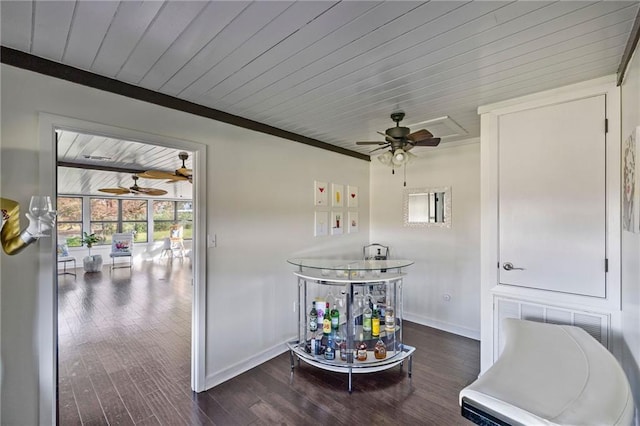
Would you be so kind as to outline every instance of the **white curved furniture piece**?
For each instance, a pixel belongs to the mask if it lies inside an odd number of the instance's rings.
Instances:
[[[495,364],[473,383],[460,392],[459,399],[463,416],[478,424],[496,425],[632,425],[634,405],[629,383],[621,367],[610,352],[580,327],[548,324],[516,319],[505,319],[503,323],[506,341],[504,350]]]

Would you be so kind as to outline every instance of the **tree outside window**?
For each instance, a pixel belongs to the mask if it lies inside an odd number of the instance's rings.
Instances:
[[[83,220],[82,197],[58,197],[56,209],[57,213],[57,237],[59,243],[65,243],[70,247],[80,247],[82,244]]]
[[[154,241],[160,241],[170,236],[170,229],[173,224],[178,223],[183,226],[183,239],[192,239],[193,224],[192,220],[193,216],[192,205],[192,201],[158,201],[153,201],[153,215],[154,231],[153,233]]]
[[[91,198],[90,203],[91,209],[90,216],[90,226],[91,232],[99,236],[101,240],[97,245],[106,245],[111,244],[113,234],[119,232],[134,232],[134,242],[148,242],[147,210],[147,200],[141,200],[118,199],[108,198]]]

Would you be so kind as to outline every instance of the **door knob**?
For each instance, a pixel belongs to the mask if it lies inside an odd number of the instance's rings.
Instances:
[[[524,270],[524,268],[516,267],[514,267],[512,263],[508,262],[505,262],[503,265],[503,269],[507,271],[516,270]]]

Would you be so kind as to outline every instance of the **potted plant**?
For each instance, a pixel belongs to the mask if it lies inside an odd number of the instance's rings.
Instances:
[[[94,233],[88,234],[87,232],[83,232],[83,236],[82,243],[86,245],[89,251],[89,255],[84,258],[83,261],[84,270],[87,272],[97,272],[101,271],[102,267],[103,260],[101,255],[91,255],[91,249],[93,245],[101,241],[101,238]]]

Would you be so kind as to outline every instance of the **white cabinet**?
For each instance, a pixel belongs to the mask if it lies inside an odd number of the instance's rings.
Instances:
[[[501,115],[499,119],[499,239],[500,259],[499,283],[503,284],[605,298],[606,221],[606,174],[605,94],[533,108]]]

